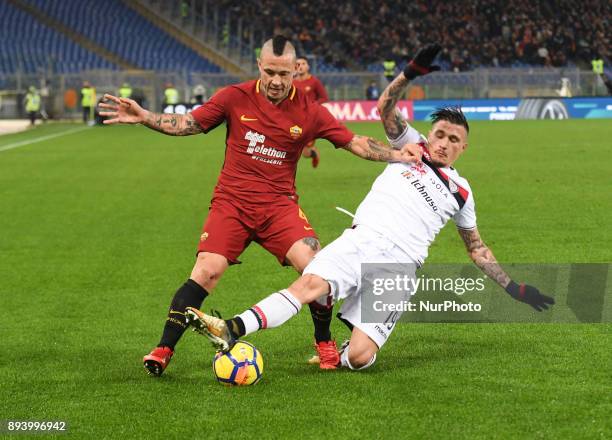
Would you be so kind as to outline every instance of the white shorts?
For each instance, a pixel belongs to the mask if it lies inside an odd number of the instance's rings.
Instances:
[[[413,260],[402,250],[387,238],[367,227],[360,225],[352,229],[347,229],[341,236],[321,250],[304,270],[302,274],[314,274],[326,280],[330,284],[332,301],[344,300],[339,312],[342,319],[347,321],[365,333],[380,347],[385,344],[402,312],[392,312],[386,321],[378,323],[363,322],[361,314],[362,288],[362,263],[408,263],[415,270],[416,266]],[[329,303],[329,297],[324,297],[319,300],[322,304]],[[414,277],[414,272],[409,275]]]

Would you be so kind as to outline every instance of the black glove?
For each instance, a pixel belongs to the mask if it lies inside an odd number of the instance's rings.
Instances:
[[[426,46],[418,51],[416,55],[406,66],[403,72],[405,76],[408,80],[412,80],[416,77],[440,70],[440,66],[432,65],[431,64],[441,50],[440,44],[432,44]]]
[[[505,290],[511,296],[518,301],[526,303],[530,305],[539,312],[548,308],[548,304],[553,305],[555,304],[554,298],[541,294],[539,290],[536,287],[524,284],[519,285],[511,280]]]

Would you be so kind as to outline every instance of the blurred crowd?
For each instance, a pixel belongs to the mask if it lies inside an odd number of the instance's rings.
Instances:
[[[376,0],[337,2],[326,0],[303,0],[295,2],[276,0],[245,1],[221,0],[232,12],[248,18],[270,35],[280,33],[298,42],[299,49],[337,67],[366,68],[385,59],[395,59],[399,64],[414,53],[417,48],[424,44],[437,41],[443,46],[442,63],[446,70],[467,70],[483,66],[500,66],[535,65],[546,66],[587,65],[594,56],[610,59],[612,54],[611,32],[612,4],[609,0],[517,0],[504,2],[497,0],[465,0],[454,2],[418,0],[403,2],[383,2]]]

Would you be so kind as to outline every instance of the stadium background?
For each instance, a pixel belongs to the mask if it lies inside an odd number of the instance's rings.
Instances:
[[[309,56],[313,72],[323,80],[332,101],[365,99],[365,91],[372,80],[381,91],[385,84],[382,62],[388,59],[397,62],[396,74],[418,46],[433,40],[445,47],[439,59],[443,72],[418,79],[408,93],[407,98],[446,99],[521,98],[571,96],[593,97],[609,95],[610,53],[609,19],[612,7],[605,1],[575,2],[513,2],[511,6],[492,0],[468,1],[448,5],[441,2],[395,2],[382,5],[375,1],[341,2],[332,5],[316,0],[292,3],[277,1],[180,1],[8,0],[1,3],[0,89],[1,93],[0,118],[24,116],[22,102],[28,87],[32,85],[42,90],[45,110],[53,118],[79,118],[78,93],[84,80],[88,80],[96,89],[99,98],[104,92],[116,93],[123,83],[129,83],[135,96],[149,108],[160,109],[165,84],[170,81],[178,90],[182,102],[191,103],[196,85],[204,86],[208,97],[221,86],[254,76],[256,72],[256,52],[265,37],[281,32],[294,41],[300,53]],[[604,74],[594,73],[590,63],[598,58],[604,61]],[[609,101],[595,101],[599,109],[610,117]],[[562,78],[569,80],[567,91],[562,89]],[[528,112],[524,117],[539,117],[538,112]]]
[[[191,267],[194,247],[223,157],[223,129],[209,135],[178,139],[134,127],[81,127],[78,92],[86,79],[96,88],[98,98],[127,82],[148,108],[161,110],[165,83],[176,85],[186,110],[192,104],[195,86],[204,85],[208,97],[221,86],[255,76],[255,53],[264,38],[279,32],[291,37],[330,92],[332,112],[358,133],[384,137],[364,90],[372,81],[383,91],[382,60],[395,59],[398,71],[419,45],[439,40],[445,49],[439,61],[444,71],[417,80],[402,104],[405,115],[422,122],[437,104],[462,104],[471,122],[471,149],[458,165],[476,191],[481,233],[502,261],[517,263],[608,263],[612,261],[610,179],[612,101],[609,97],[611,6],[609,2],[527,1],[403,2],[246,1],[3,0],[0,4],[0,126],[26,127],[23,98],[31,85],[41,91],[49,120],[32,129],[0,137],[0,295],[4,349],[0,370],[0,420],[66,420],[73,438],[138,438],[160,434],[172,438],[198,433],[211,438],[244,435],[272,438],[291,436],[506,438],[607,438],[612,436],[610,295],[600,324],[402,324],[384,349],[375,368],[363,374],[322,373],[303,364],[311,350],[309,318],[304,314],[286,327],[250,338],[267,359],[263,382],[250,390],[227,390],[214,383],[209,365],[212,351],[195,337],[186,336],[168,372],[158,382],[141,372],[140,359],[157,337],[170,295]],[[322,163],[316,171],[303,162],[297,175],[302,204],[326,245],[349,224],[333,207],[355,208],[382,167],[335,152],[321,143]],[[241,310],[295,278],[258,247],[251,247],[243,257],[245,264],[228,272],[209,304],[228,314]],[[462,244],[449,227],[434,243],[429,261],[433,263],[467,263]],[[576,119],[567,121],[485,121],[486,119]],[[603,59],[604,74],[593,72],[592,60]],[[335,323],[333,331],[342,339],[347,333]],[[559,300],[554,313],[564,313],[564,302]],[[425,132],[427,123],[414,123]]]

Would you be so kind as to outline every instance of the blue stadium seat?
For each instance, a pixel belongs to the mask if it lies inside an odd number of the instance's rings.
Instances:
[[[51,66],[55,72],[68,73],[82,70],[99,68],[116,69],[116,66],[73,42],[61,34],[37,21],[34,17],[19,9],[12,6],[5,2],[0,2],[0,60],[0,74],[9,74],[19,70],[25,73],[34,73],[47,71]]]
[[[106,0],[102,2],[95,0],[26,0],[31,4],[112,52],[143,69],[164,70],[188,70],[198,72],[221,72],[220,68],[179,42],[157,27],[119,0]]]

